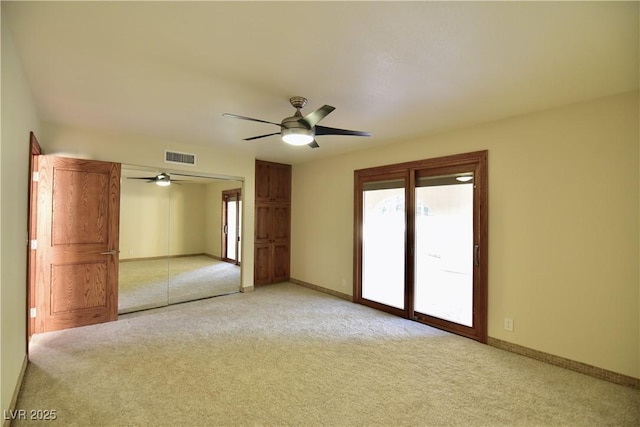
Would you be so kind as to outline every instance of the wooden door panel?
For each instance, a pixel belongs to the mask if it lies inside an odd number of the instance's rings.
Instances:
[[[273,273],[272,281],[277,282],[287,280],[289,279],[289,247],[288,243],[273,243],[272,263],[272,267]]]
[[[257,204],[255,208],[255,243],[264,243],[268,242],[270,238],[271,226],[271,206],[267,204]]]
[[[255,255],[254,268],[254,283],[257,285],[269,283],[271,276],[270,272],[271,268],[271,244],[256,244],[254,248]]]
[[[285,241],[288,239],[290,227],[290,210],[289,205],[279,204],[272,205],[271,220],[272,228],[271,239],[279,242]]]
[[[107,268],[105,260],[99,262],[52,265],[51,274],[51,314],[57,314],[76,310],[101,309],[107,307]]]
[[[276,164],[271,167],[271,200],[279,202],[286,202],[290,201],[291,185],[291,169],[290,165]]]
[[[267,162],[256,160],[256,177],[255,181],[256,189],[256,201],[273,202],[289,202],[291,191],[291,165]]]
[[[271,185],[270,172],[271,168],[269,163],[258,161],[256,161],[256,167],[255,171],[256,175],[255,180],[255,197],[256,201],[269,201],[271,196],[270,191]]]
[[[53,231],[53,245],[94,244],[107,244],[109,230],[107,227],[109,198],[109,176],[105,173],[86,172],[69,169],[56,168],[53,184],[53,219],[52,223]]]
[[[49,156],[39,156],[38,212],[38,246],[36,258],[36,332],[44,332],[104,322],[117,319],[118,254],[120,182],[120,164]]]

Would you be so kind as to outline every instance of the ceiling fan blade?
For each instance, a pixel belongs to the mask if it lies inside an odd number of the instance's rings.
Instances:
[[[226,117],[239,119],[252,121],[270,124],[272,124],[280,127],[281,125],[278,123],[271,122],[259,119],[252,118],[228,113],[224,113],[223,116]]]
[[[209,178],[209,177],[201,175],[197,175],[185,173],[179,173],[175,172],[177,173],[172,173],[171,177],[172,176],[189,177],[202,178]],[[173,180],[175,179],[171,178],[172,181],[175,181]]]
[[[125,177],[128,179],[137,179],[150,180],[154,180],[156,179],[155,175],[154,177]]]
[[[307,123],[310,127],[314,127],[316,124],[330,113],[335,110],[335,107],[327,105],[326,105],[305,116],[301,120]]]
[[[280,135],[280,132],[278,132],[274,133],[268,134],[252,137],[244,139],[245,141],[249,141],[253,140],[270,136],[276,135]]]
[[[319,148],[319,145],[315,140],[313,141],[307,145],[310,147],[313,148]]]
[[[315,135],[335,135],[358,136],[364,136],[368,137],[371,136],[371,132],[356,131],[352,130],[348,130],[333,128],[321,126],[315,126]]]

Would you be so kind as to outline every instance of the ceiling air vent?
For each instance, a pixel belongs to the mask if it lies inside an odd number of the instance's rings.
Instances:
[[[165,150],[165,163],[176,163],[181,164],[196,165],[196,155],[188,153],[177,152]]]

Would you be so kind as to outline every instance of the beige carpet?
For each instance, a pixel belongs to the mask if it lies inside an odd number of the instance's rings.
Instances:
[[[221,261],[202,255],[194,256],[121,262],[119,265],[118,310],[120,314],[198,299],[238,292],[240,288],[240,267],[234,264]]]
[[[31,360],[17,406],[21,409],[56,409],[59,426],[122,425],[157,426],[321,426],[422,426],[445,425],[484,426],[640,426],[640,391],[607,382],[490,347],[413,322],[288,283],[262,287],[251,293],[235,294],[126,315],[116,322],[37,335],[32,339]],[[46,423],[25,421],[13,425],[42,425]]]

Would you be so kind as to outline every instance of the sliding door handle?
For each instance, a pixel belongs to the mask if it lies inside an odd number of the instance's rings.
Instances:
[[[474,252],[473,256],[474,260],[474,266],[478,267],[480,264],[479,256],[480,254],[480,248],[478,244],[474,245]]]

